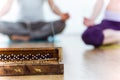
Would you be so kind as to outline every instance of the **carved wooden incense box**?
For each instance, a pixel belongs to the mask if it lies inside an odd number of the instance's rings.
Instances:
[[[62,60],[62,55],[61,50],[63,50],[59,47],[60,48],[1,48],[0,51],[0,76],[17,76],[34,75],[59,75],[63,74],[64,70],[63,68],[63,64],[60,64]]]

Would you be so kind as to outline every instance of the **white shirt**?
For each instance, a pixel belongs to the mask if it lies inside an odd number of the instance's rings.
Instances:
[[[18,0],[18,4],[20,12],[20,17],[18,21],[23,21],[30,22],[43,21],[44,20],[43,9],[43,5],[44,1],[47,1],[45,0]]]

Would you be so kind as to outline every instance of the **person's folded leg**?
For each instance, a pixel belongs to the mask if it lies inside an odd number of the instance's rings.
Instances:
[[[101,45],[102,45],[104,39],[104,35],[103,34],[102,29],[95,27],[90,27],[92,28],[88,28],[83,34],[82,37],[83,41],[87,44],[94,45],[96,47],[100,46]]]
[[[13,40],[21,40],[25,41],[29,40],[27,41],[34,40],[47,40],[48,37],[51,36],[61,33],[64,29],[65,27],[65,22],[64,22],[60,20],[52,22],[45,23],[47,22],[39,22],[35,23],[35,25],[32,23],[31,22],[29,27],[25,22],[25,24],[21,23],[17,23],[1,22],[0,25],[0,33],[7,34],[5,35],[11,36],[9,37]],[[31,29],[28,29],[29,28]]]
[[[65,26],[65,22],[64,22],[60,20],[59,21],[49,22],[45,24],[42,28],[41,27],[40,25],[38,28],[38,29],[31,31],[30,36],[30,40],[45,40],[46,38],[46,41],[49,36],[53,36],[60,33],[64,30]],[[41,28],[42,29],[39,29],[39,27]]]
[[[120,37],[119,39],[120,33],[120,26],[119,25],[120,23],[118,22],[106,20],[103,20],[101,24],[90,27],[83,33],[82,37],[83,41],[87,44],[94,45],[96,47],[98,47],[102,45],[111,44],[115,43],[120,42]]]
[[[24,25],[20,23],[16,22],[17,23],[7,22],[0,22],[0,33],[2,33],[8,35],[29,35],[29,30],[24,28]]]

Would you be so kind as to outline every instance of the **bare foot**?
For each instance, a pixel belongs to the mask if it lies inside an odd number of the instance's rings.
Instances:
[[[22,41],[28,41],[30,39],[29,36],[24,36],[12,35],[11,38],[13,41],[21,40]]]

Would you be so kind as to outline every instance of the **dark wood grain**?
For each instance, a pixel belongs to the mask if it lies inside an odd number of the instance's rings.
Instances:
[[[47,65],[28,65],[14,66],[9,66],[11,65],[7,66],[0,66],[0,76],[19,76],[34,75],[62,75],[64,70],[63,68],[63,64],[56,64],[52,65],[51,64]]]

